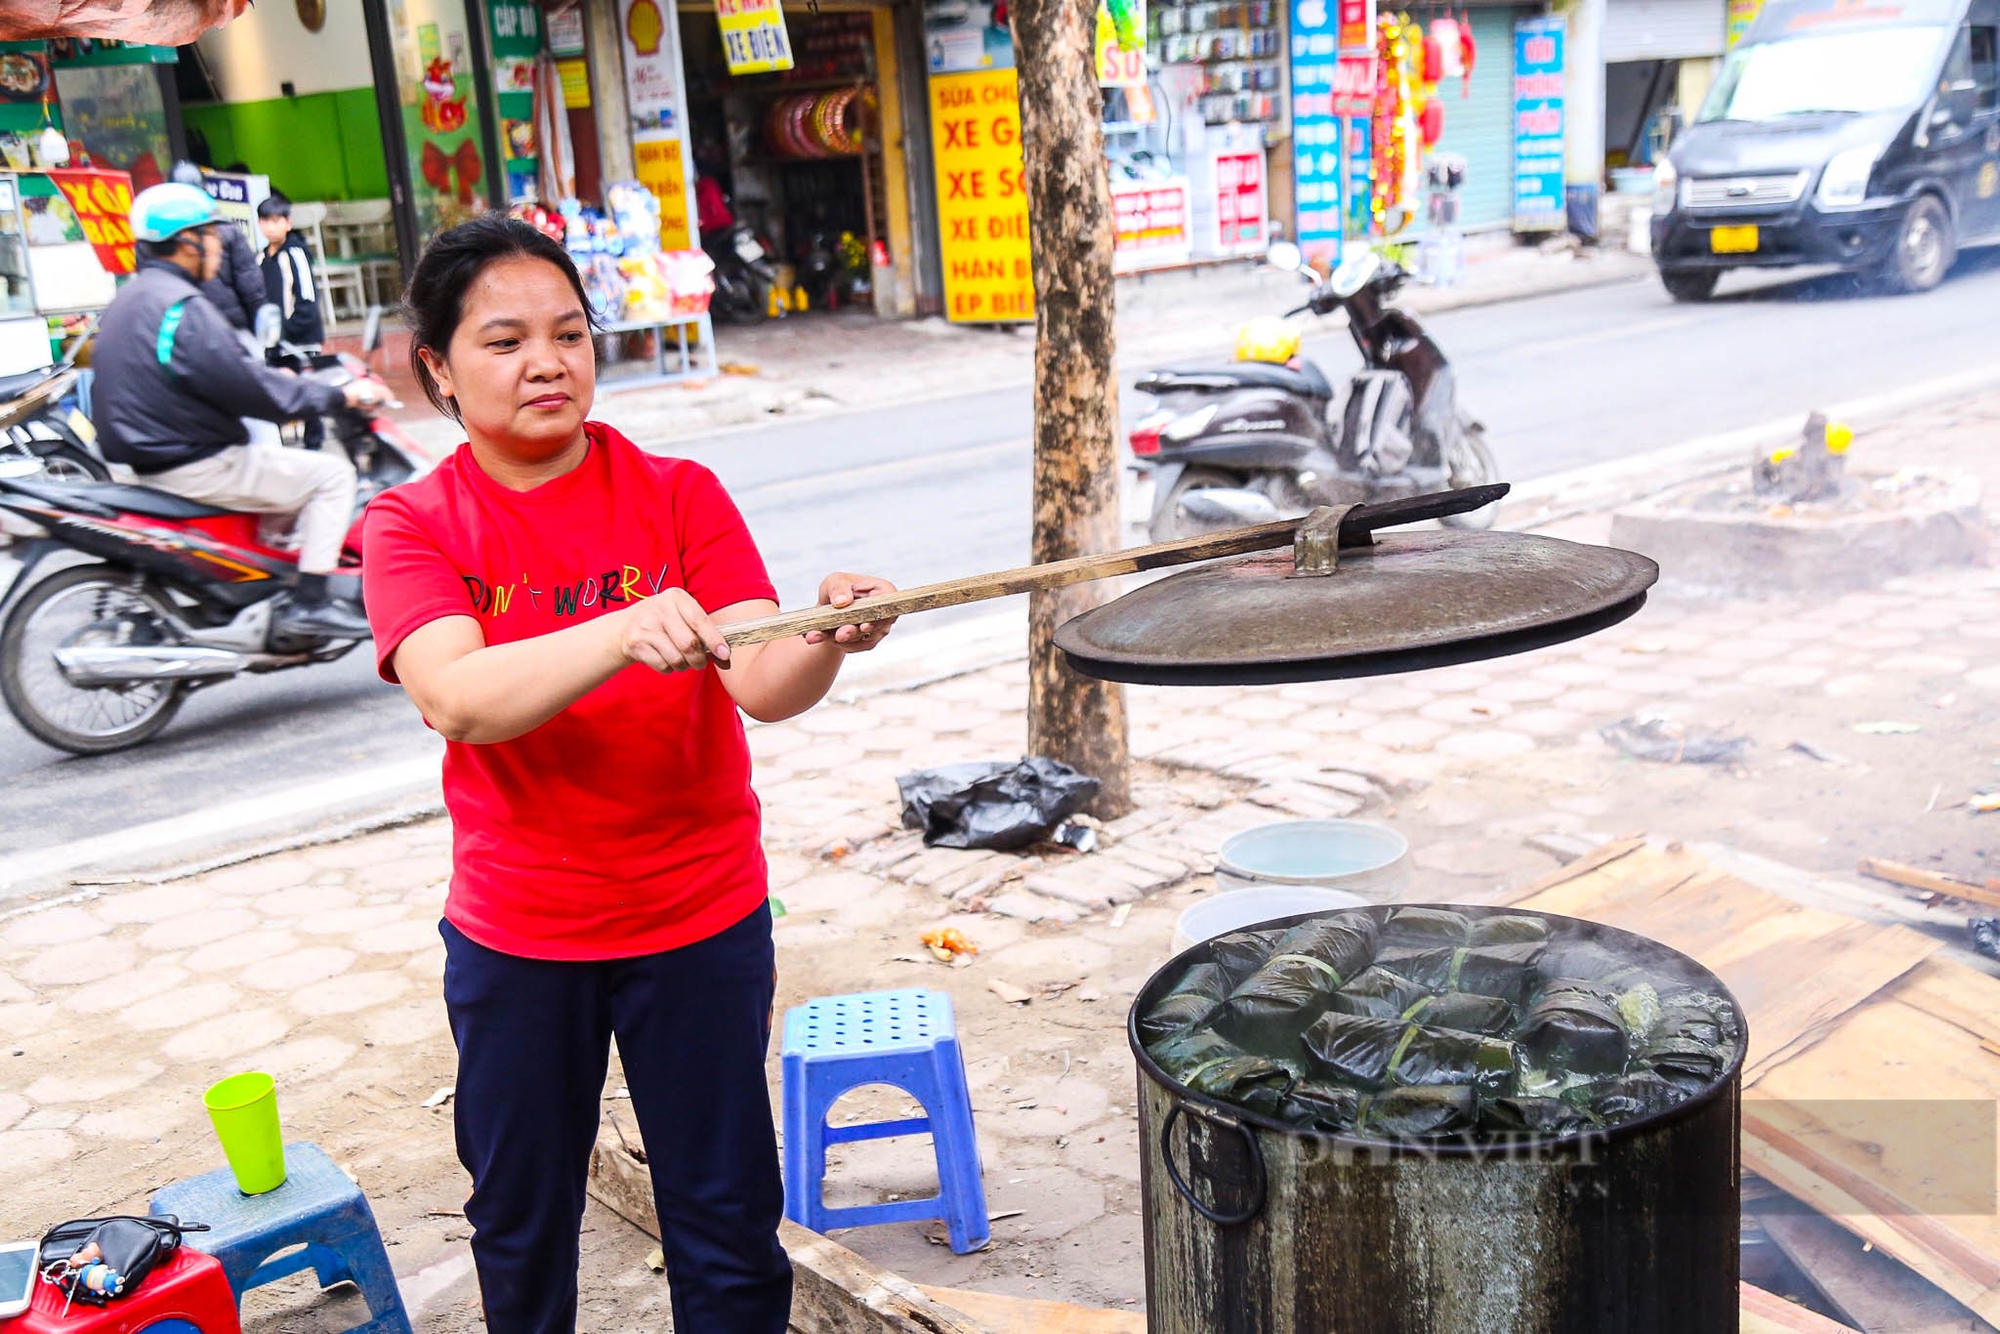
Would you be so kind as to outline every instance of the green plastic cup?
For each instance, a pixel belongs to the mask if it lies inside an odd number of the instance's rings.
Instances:
[[[240,1190],[248,1196],[270,1192],[284,1183],[287,1174],[273,1076],[262,1072],[248,1072],[227,1077],[206,1090],[204,1103]]]

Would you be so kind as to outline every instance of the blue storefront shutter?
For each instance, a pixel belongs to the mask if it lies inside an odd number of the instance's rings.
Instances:
[[[1437,92],[1444,112],[1443,134],[1436,151],[1461,154],[1467,161],[1467,180],[1461,192],[1460,228],[1469,230],[1510,225],[1513,197],[1513,28],[1517,16],[1536,11],[1510,5],[1472,7],[1470,14],[1477,55],[1470,83],[1454,77],[1439,84]],[[1424,23],[1448,13],[1462,18],[1467,11],[1417,7],[1409,12]]]

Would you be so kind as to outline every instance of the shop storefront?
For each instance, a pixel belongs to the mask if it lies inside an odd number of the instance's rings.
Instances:
[[[1293,0],[1290,68],[1297,235],[1311,259],[1328,264],[1346,240],[1411,239],[1434,233],[1502,229],[1515,220],[1518,141],[1515,24],[1538,10],[1505,3],[1457,8],[1422,4],[1392,11],[1360,0]]]
[[[1724,0],[1607,0],[1601,39],[1604,68],[1604,153],[1607,172],[1649,167],[1670,137],[1675,121],[1688,119],[1704,97],[1727,40],[1729,9]]]
[[[182,141],[181,117],[174,76],[175,48],[67,38],[50,41],[0,43],[0,168],[74,164],[126,172],[139,188],[162,181]],[[49,129],[60,133],[52,142],[44,138]]]
[[[887,315],[915,313],[917,277],[910,261],[911,175],[897,24],[915,25],[915,13],[878,6],[824,4],[772,12],[768,38],[737,38],[735,4],[696,1],[682,7],[678,19],[687,95],[687,146],[696,192],[697,222],[712,246],[723,226],[748,223],[790,270],[805,313],[861,307]],[[790,56],[790,69],[773,69],[780,41]]]
[[[82,316],[101,310],[115,295],[118,278],[133,271],[135,260],[128,220],[133,185],[127,173],[101,168],[62,168],[43,171],[0,170],[0,375],[10,375],[50,365],[65,331],[74,332]]]
[[[1098,9],[1097,61],[1114,228],[1114,267],[1125,274],[1261,255],[1270,243],[1271,186],[1268,143],[1283,134],[1283,32],[1275,0],[1248,0],[1240,4],[1190,4],[1177,0],[1138,1]],[[1034,316],[1014,53],[1003,0],[931,0],[926,9],[925,46],[929,69],[930,118],[946,316],[962,322],[1022,321]]]

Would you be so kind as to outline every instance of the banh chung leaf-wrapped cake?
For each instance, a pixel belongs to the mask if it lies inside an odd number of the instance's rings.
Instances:
[[[1191,1090],[1301,1129],[1368,1138],[1508,1140],[1574,1135],[1666,1110],[1711,1088],[1731,1068],[1744,1036],[1734,1004],[1664,955],[1630,954],[1584,925],[1522,912],[1418,908],[1349,909],[1284,927],[1237,932],[1217,939],[1134,1022],[1141,1044],[1169,1077]]]
[[[1202,1023],[1226,998],[1231,987],[1223,969],[1215,963],[1203,963],[1190,968],[1162,1001],[1137,1023],[1141,1039],[1148,1045]]]
[[[1302,1038],[1316,1076],[1373,1091],[1395,1086],[1470,1085],[1495,1098],[1513,1092],[1518,1076],[1518,1056],[1513,1042],[1427,1026],[1404,1020],[1382,1020],[1328,1012],[1310,1027]]]
[[[1365,913],[1349,912],[1316,919],[1289,930],[1273,943],[1270,958],[1235,989],[1213,1016],[1214,1028],[1250,1049],[1272,1054],[1293,1052],[1297,1038],[1348,980],[1367,970],[1376,943],[1376,923]]]

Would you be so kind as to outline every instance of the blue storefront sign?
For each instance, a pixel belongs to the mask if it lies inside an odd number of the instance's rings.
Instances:
[[[1512,225],[1520,231],[1560,230],[1565,226],[1563,81],[1565,20],[1559,15],[1521,19],[1515,25],[1514,78],[1515,199]]]
[[[1342,232],[1342,187],[1341,120],[1335,111],[1338,58],[1337,20],[1329,0],[1293,0],[1291,42],[1292,108],[1297,241],[1310,261],[1328,265],[1338,262]]]

